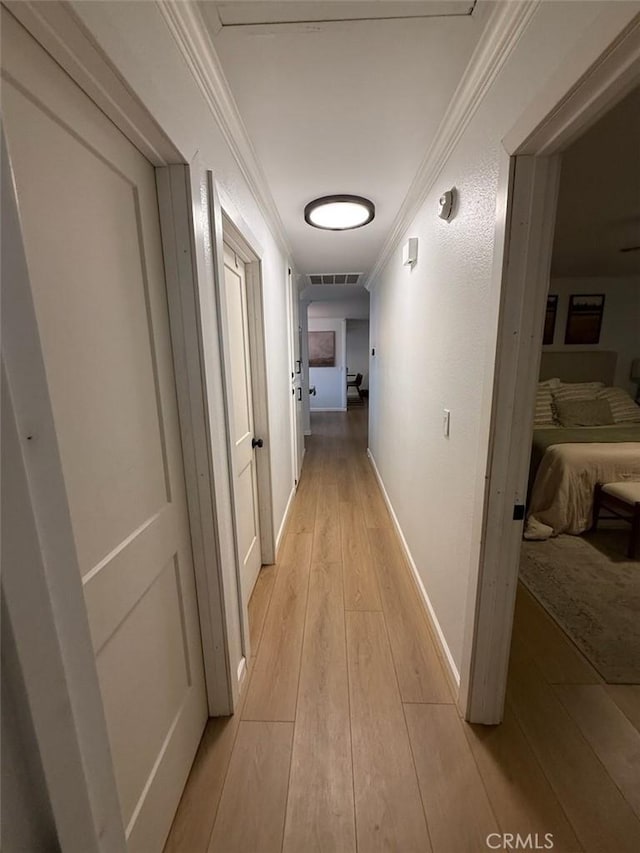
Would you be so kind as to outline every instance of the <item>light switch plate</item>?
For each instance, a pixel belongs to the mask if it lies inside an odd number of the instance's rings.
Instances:
[[[444,437],[448,438],[450,434],[450,410],[444,408],[443,413],[443,433]]]

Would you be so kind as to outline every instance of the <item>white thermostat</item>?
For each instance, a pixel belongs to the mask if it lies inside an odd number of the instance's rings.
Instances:
[[[438,214],[440,218],[448,221],[452,216],[455,199],[455,190],[452,189],[442,194],[438,203]]]

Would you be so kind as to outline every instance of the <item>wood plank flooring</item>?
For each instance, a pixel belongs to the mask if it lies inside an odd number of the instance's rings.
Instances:
[[[505,720],[499,727],[470,726],[460,719],[421,601],[366,455],[366,409],[314,416],[303,473],[290,518],[279,564],[262,570],[249,606],[252,658],[240,708],[233,718],[209,721],[164,853],[455,853],[514,849],[516,833],[542,846],[551,832],[554,853],[621,853],[640,850],[640,686],[604,685],[597,673],[524,588],[519,589]],[[501,833],[511,834],[510,846],[500,844]]]

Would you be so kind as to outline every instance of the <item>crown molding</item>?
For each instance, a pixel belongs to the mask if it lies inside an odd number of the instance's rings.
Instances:
[[[502,69],[508,57],[543,0],[522,0],[522,2],[505,2],[497,4],[486,24],[465,71],[441,122],[433,142],[419,168],[408,192],[393,223],[389,234],[366,282],[367,290],[374,289],[377,279],[426,200],[427,196],[452,153],[486,93]]]
[[[280,216],[267,181],[243,121],[202,16],[194,4],[185,2],[177,3],[166,0],[157,0],[157,5],[184,59],[243,175],[273,235],[286,255],[291,259],[293,254]]]

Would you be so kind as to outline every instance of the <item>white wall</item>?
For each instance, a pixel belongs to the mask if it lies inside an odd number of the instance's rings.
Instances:
[[[203,167],[211,168],[225,198],[247,223],[263,250],[262,262],[266,343],[268,371],[269,416],[270,420],[274,530],[279,531],[293,485],[291,424],[289,411],[290,371],[287,343],[289,337],[286,288],[289,259],[271,231],[243,175],[156,4],[141,2],[117,3],[113,2],[99,3],[72,2],[74,11],[131,89],[140,99],[188,163],[198,151]],[[241,658],[239,626],[235,625],[229,638],[234,670]],[[233,542],[227,512],[220,535],[225,542]],[[222,559],[230,559],[231,555],[225,552]],[[222,429],[222,423],[214,425],[214,429]]]
[[[553,345],[545,346],[543,350],[603,349],[616,351],[618,355],[615,384],[624,388],[635,396],[636,385],[629,380],[631,361],[635,358],[640,358],[640,277],[629,278],[555,278],[551,280],[549,293],[558,295],[558,307]],[[564,345],[564,341],[570,294],[605,293],[605,300],[601,333],[599,345],[583,346]]]
[[[369,365],[369,333],[370,297],[369,292],[363,289],[361,293],[355,294],[349,294],[343,298],[335,298],[313,301],[308,303],[308,314],[309,320],[324,319],[343,319],[347,321],[347,342],[346,366],[350,373],[362,372],[364,378],[362,388],[368,389]],[[317,292],[321,290],[321,285],[306,289],[305,295],[311,291]],[[314,409],[314,401],[312,397],[310,407]],[[302,311],[306,303],[302,302]]]
[[[314,319],[310,317],[308,321],[308,331],[334,331],[336,352],[335,367],[309,367],[309,382],[311,387],[316,386],[316,395],[310,397],[310,403],[311,411],[320,410],[346,410],[346,321],[342,319]]]
[[[314,318],[337,318],[364,319],[370,317],[370,297],[368,292],[364,290],[363,294],[348,296],[340,299],[322,300],[316,300],[309,302],[309,317]]]
[[[369,319],[346,319],[346,358],[347,372],[351,374],[360,372],[363,376],[362,389],[368,389],[369,385]]]
[[[614,4],[555,2],[539,4],[529,25],[467,125],[421,209],[400,240],[399,245],[373,286],[371,342],[377,353],[371,360],[370,393],[370,447],[455,666],[461,668],[468,589],[475,588],[478,570],[499,300],[499,277],[493,275],[498,175],[508,164],[500,143],[596,18]],[[459,199],[456,217],[450,223],[437,218],[438,199],[443,191],[456,186]],[[420,239],[419,259],[413,270],[402,266],[401,246],[410,235]],[[451,437],[442,436],[443,408],[451,409]],[[567,88],[587,69],[575,63]],[[638,8],[627,3],[630,18]]]

